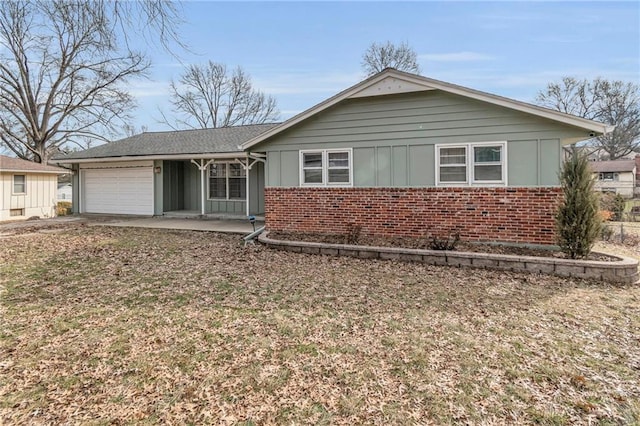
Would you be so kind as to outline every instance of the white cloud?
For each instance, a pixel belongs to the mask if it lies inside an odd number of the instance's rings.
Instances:
[[[442,53],[436,54],[421,54],[417,56],[421,60],[425,60],[429,62],[465,62],[486,61],[496,59],[492,56],[476,52],[463,51],[461,52]]]
[[[141,80],[137,80],[133,82],[132,87],[128,90],[131,95],[137,98],[158,97],[164,97],[168,95],[169,81],[157,81]]]

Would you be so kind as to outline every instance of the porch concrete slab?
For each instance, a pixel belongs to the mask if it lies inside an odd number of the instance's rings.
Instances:
[[[248,220],[218,220],[196,219],[147,217],[143,218],[128,219],[103,223],[93,223],[92,226],[111,226],[122,227],[145,228],[188,230],[228,233],[247,234],[253,232],[254,228]],[[255,222],[256,229],[264,225],[264,222]]]

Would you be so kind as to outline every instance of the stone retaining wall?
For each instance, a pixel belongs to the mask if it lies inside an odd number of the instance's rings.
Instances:
[[[287,251],[336,256],[347,256],[365,259],[383,259],[418,262],[433,265],[440,265],[505,270],[529,273],[539,273],[551,275],[602,280],[607,282],[627,284],[637,282],[640,277],[638,270],[638,261],[630,258],[617,257],[618,261],[593,261],[507,255],[488,253],[462,252],[363,246],[295,241],[286,241],[270,239],[267,232],[259,236],[259,241],[268,247]]]

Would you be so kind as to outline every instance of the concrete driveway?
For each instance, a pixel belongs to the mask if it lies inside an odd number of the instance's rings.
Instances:
[[[84,215],[80,216],[67,216],[34,220],[28,220],[5,222],[0,222],[0,235],[10,235],[17,232],[22,233],[29,231],[52,228],[58,228],[67,224],[84,224],[88,226],[108,226],[187,230],[215,232],[245,234],[253,233],[254,227],[247,219],[212,219],[190,218],[144,217],[136,217],[93,215]],[[264,221],[256,221],[255,226],[256,230],[264,225]]]

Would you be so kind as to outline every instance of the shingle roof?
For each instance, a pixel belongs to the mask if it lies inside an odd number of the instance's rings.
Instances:
[[[474,99],[534,115],[579,128],[585,130],[584,139],[588,139],[589,133],[603,134],[611,131],[616,127],[520,101],[418,75],[390,68],[385,69],[306,110],[288,119],[273,129],[256,136],[244,144],[242,148],[247,149],[266,140],[346,99],[383,94],[429,90],[438,90]],[[406,83],[406,89],[396,89]]]
[[[616,160],[614,161],[598,161],[590,162],[591,169],[595,172],[632,172],[635,167],[635,160]]]
[[[61,168],[33,162],[11,157],[0,155],[0,172],[16,172],[49,173],[65,174],[70,172],[68,170]]]
[[[67,160],[100,158],[140,156],[225,153],[242,151],[238,146],[265,131],[277,125],[278,123],[219,128],[156,132],[147,132],[109,143],[84,150],[54,157],[56,161],[63,162]]]

